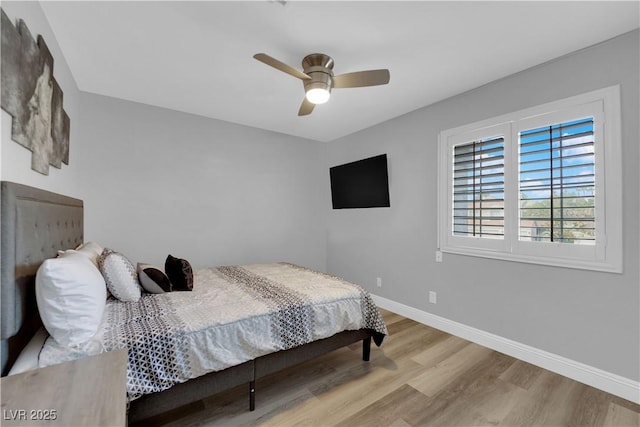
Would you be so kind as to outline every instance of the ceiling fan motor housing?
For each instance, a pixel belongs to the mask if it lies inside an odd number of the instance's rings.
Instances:
[[[330,92],[333,86],[333,74],[332,69],[334,65],[333,59],[327,55],[318,53],[314,53],[306,56],[302,62],[304,73],[308,75],[311,79],[303,80],[305,91],[308,91],[312,89],[324,89]]]

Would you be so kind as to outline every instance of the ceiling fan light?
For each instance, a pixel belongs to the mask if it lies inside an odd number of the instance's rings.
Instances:
[[[322,88],[312,88],[306,91],[306,99],[310,102],[314,104],[321,104],[325,103],[329,100],[330,96],[329,90]]]

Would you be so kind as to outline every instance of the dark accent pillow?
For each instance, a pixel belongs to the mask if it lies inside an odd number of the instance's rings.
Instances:
[[[193,274],[191,265],[187,260],[174,257],[169,254],[165,262],[165,271],[173,287],[173,291],[191,291],[193,288]]]
[[[138,263],[137,268],[138,277],[142,286],[147,292],[156,294],[170,292],[172,291],[172,284],[166,274],[158,268],[149,264]]]

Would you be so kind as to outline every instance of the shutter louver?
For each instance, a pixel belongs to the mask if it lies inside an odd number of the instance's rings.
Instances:
[[[454,146],[453,185],[453,235],[499,239],[504,239],[504,196],[505,192],[504,175],[504,138],[499,136]]]
[[[528,130],[520,132],[519,149],[519,188],[520,198],[519,221],[519,239],[523,241],[534,241],[585,244],[595,245],[595,177],[594,122],[592,117]]]

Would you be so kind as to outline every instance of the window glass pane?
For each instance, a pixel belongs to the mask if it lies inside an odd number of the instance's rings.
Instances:
[[[453,176],[453,235],[499,239],[504,239],[504,138],[499,136],[457,145],[454,147]]]
[[[595,232],[595,177],[594,126],[593,117],[581,119],[523,131],[519,135],[519,191],[520,197],[519,220],[519,239],[523,241],[538,241],[594,245],[596,237]]]

